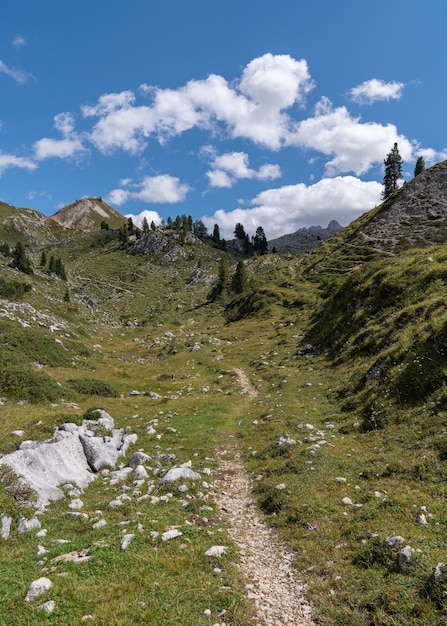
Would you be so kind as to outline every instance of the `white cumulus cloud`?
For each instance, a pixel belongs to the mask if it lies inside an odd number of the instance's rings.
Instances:
[[[144,85],[140,86],[140,93],[151,99],[150,106],[136,104],[136,95],[130,91],[101,95],[96,105],[82,107],[83,117],[100,117],[90,133],[90,139],[97,148],[103,152],[120,149],[136,154],[146,147],[148,139],[152,136],[161,143],[194,127],[215,132],[221,131],[234,138],[244,138],[276,150],[280,148],[290,130],[291,118],[285,111],[297,103],[302,103],[306,95],[313,87],[306,60],[297,61],[288,55],[273,55],[269,53],[252,60],[244,69],[240,78],[230,84],[221,76],[213,74],[202,80],[192,80],[176,90]]]
[[[251,200],[251,208],[238,208],[232,211],[217,210],[212,216],[206,216],[202,218],[208,229],[212,229],[214,224],[218,222],[222,235],[226,238],[231,238],[236,222],[243,223],[246,232],[253,234],[260,225],[264,228],[267,237],[271,239],[287,233],[291,233],[304,226],[320,225],[325,226],[334,219],[345,225],[364,212],[372,208],[379,203],[383,186],[376,182],[364,182],[353,176],[325,178],[310,186],[301,183],[263,191]]]
[[[353,88],[349,92],[352,100],[360,104],[371,104],[377,101],[397,100],[401,98],[404,88],[404,84],[400,82],[387,82],[377,79],[370,79]]]
[[[125,217],[132,218],[133,223],[141,229],[145,217],[149,225],[153,222],[157,225],[161,225],[162,219],[158,213],[158,212],[150,210],[144,210],[138,214],[126,214]]]
[[[61,139],[43,138],[34,143],[33,148],[34,148],[35,158],[39,161],[54,157],[57,158],[65,159],[81,155],[85,150],[81,139],[74,129],[75,125],[73,116],[69,113],[62,113],[55,116],[54,121],[55,128],[62,134],[63,138]]]
[[[362,123],[359,118],[353,118],[345,107],[333,108],[332,104],[327,98],[323,98],[317,105],[314,116],[297,123],[295,130],[289,139],[291,145],[319,152],[331,157],[326,163],[326,176],[334,176],[342,173],[353,172],[358,176],[366,173],[373,166],[381,162],[396,142],[399,146],[399,152],[404,160],[412,160],[415,146],[403,136],[398,134],[397,129],[393,124],[384,125],[374,122],[368,122]]]
[[[242,179],[272,180],[281,177],[281,171],[279,165],[275,164],[265,164],[256,170],[249,167],[249,158],[248,154],[241,152],[232,152],[213,157],[211,165],[212,169],[206,173],[211,187],[232,187],[237,180]]]
[[[187,184],[181,182],[179,178],[166,174],[154,176],[146,176],[140,181],[135,183],[129,182],[129,189],[115,189],[110,192],[107,197],[107,201],[118,206],[125,203],[130,200],[138,200],[148,203],[172,204],[180,202],[184,200],[191,189]]]

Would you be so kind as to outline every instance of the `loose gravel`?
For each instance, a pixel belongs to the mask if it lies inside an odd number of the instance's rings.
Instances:
[[[262,519],[252,498],[252,482],[245,468],[235,440],[230,439],[229,444],[218,452],[220,461],[215,483],[215,499],[223,515],[228,521],[228,534],[239,549],[239,566],[246,581],[246,596],[253,604],[253,623],[257,626],[309,626],[313,624],[311,607],[306,598],[306,588],[297,578],[292,564],[293,556]]]

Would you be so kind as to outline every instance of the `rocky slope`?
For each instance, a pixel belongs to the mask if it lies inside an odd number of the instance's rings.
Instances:
[[[269,251],[284,252],[306,252],[316,247],[331,237],[342,228],[336,220],[332,220],[326,229],[319,226],[304,227],[291,234],[287,234],[269,241]]]
[[[68,228],[85,231],[100,227],[102,222],[106,222],[110,228],[119,228],[122,224],[126,222],[126,218],[110,206],[100,198],[84,198],[64,207],[49,219],[66,228]]]

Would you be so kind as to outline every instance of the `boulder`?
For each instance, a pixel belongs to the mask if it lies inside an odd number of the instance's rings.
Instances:
[[[126,454],[128,447],[137,441],[137,436],[133,434],[124,435],[122,429],[115,429],[113,418],[103,410],[96,411],[97,420],[84,420],[81,426],[71,423],[63,423],[55,432],[52,438],[41,442],[25,442],[14,452],[0,457],[0,464],[6,464],[30,487],[37,493],[37,500],[33,504],[39,509],[43,509],[52,501],[62,498],[65,494],[59,486],[70,483],[82,488],[90,484],[96,477],[95,472],[106,467],[114,467],[118,459]]]

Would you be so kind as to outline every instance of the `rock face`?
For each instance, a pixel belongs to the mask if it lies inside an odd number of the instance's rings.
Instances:
[[[372,213],[370,219],[360,227],[358,232],[362,234],[365,239],[374,243],[375,247],[381,250],[394,253],[406,248],[421,247],[447,242],[447,160],[431,167],[403,186],[396,196],[383,205],[381,210]]]
[[[274,249],[278,252],[305,252],[316,247],[331,237],[342,228],[336,220],[332,220],[326,229],[319,226],[315,226],[300,228],[295,233],[287,234],[275,239],[270,240],[268,244],[269,253]]]
[[[117,228],[126,222],[126,218],[111,207],[100,198],[84,198],[64,207],[49,219],[66,228],[88,231],[95,228],[99,228],[102,221],[105,221],[112,228]]]
[[[157,256],[162,264],[168,265],[188,255],[182,245],[181,236],[177,231],[166,230],[162,231],[151,231],[140,239],[128,247],[127,254],[133,255]],[[189,245],[201,243],[199,238],[189,232],[184,235],[184,243]]]
[[[30,487],[37,493],[36,508],[43,509],[52,501],[62,498],[64,493],[59,486],[68,483],[74,483],[79,487],[84,488],[95,479],[95,472],[104,467],[114,467],[118,459],[126,453],[129,444],[136,441],[136,435],[124,435],[122,429],[115,429],[113,418],[104,411],[97,410],[98,420],[84,420],[81,426],[71,423],[62,424],[55,432],[51,439],[40,442],[23,442],[17,450],[0,458],[0,464],[6,464]]]

